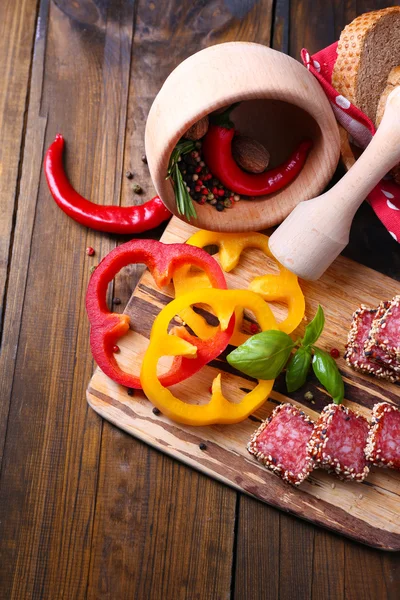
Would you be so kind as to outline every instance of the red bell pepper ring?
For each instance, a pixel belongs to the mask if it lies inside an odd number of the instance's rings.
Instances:
[[[120,368],[115,358],[113,349],[117,341],[128,331],[130,320],[129,315],[110,312],[107,306],[106,297],[108,284],[122,268],[130,264],[145,263],[159,287],[167,285],[172,279],[174,272],[184,265],[191,264],[205,271],[213,287],[227,289],[225,278],[219,264],[204,250],[184,244],[166,244],[150,239],[141,240],[137,239],[128,242],[116,248],[105,257],[94,271],[89,282],[86,298],[86,308],[91,326],[90,341],[93,357],[103,372],[118,384],[135,389],[141,389],[140,377],[126,372]],[[197,347],[197,354],[195,358],[176,356],[169,371],[159,377],[165,388],[180,382],[194,374],[206,364],[217,357],[226,347],[233,333],[234,325],[233,316],[226,331],[219,330],[213,338],[204,341],[188,333],[183,327],[174,329],[172,332]]]
[[[153,229],[169,218],[171,214],[158,196],[141,205],[124,207],[111,205],[98,205],[82,197],[71,185],[64,171],[63,162],[64,139],[61,134],[57,134],[55,139],[46,152],[44,163],[45,174],[50,191],[56,203],[66,214],[79,223],[92,229],[110,233],[127,234],[132,234],[144,232]]]
[[[279,190],[294,180],[303,167],[312,144],[310,140],[303,141],[287,161],[278,167],[258,174],[251,174],[241,169],[234,159],[232,153],[232,141],[235,134],[235,129],[219,125],[210,125],[202,145],[203,159],[213,175],[219,179],[227,188],[238,194],[256,197],[270,194]]]

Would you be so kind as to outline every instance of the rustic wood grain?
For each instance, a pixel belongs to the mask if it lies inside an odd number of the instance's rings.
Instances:
[[[0,222],[0,343],[1,343],[6,297],[6,291],[12,250],[14,222],[18,205],[18,196],[20,159],[23,152],[23,144],[25,120],[36,15],[37,0],[2,1],[0,8],[0,75],[2,83],[0,90],[0,196],[2,200],[2,208]]]
[[[58,130],[63,132],[68,142],[67,167],[73,183],[86,195],[119,202],[119,190],[113,179],[121,168],[119,164],[123,139],[115,124],[120,119],[123,132],[128,83],[122,84],[128,73],[132,32],[132,5],[103,4],[98,7],[90,2],[79,4],[42,2],[38,19],[25,150],[21,180],[21,211],[18,211],[8,297],[16,299],[7,305],[6,324],[11,335],[21,325],[18,349],[14,338],[9,338],[10,350],[3,355],[15,369],[0,489],[2,556],[2,593],[8,598],[83,598],[86,592],[97,479],[101,422],[84,404],[84,383],[92,369],[88,341],[88,328],[84,307],[84,298],[91,261],[84,252],[89,240],[99,254],[111,250],[112,242],[105,236],[91,234],[86,240],[86,230],[67,218],[51,199],[42,175],[43,150]],[[48,122],[45,143],[43,136],[47,117]]]
[[[239,600],[248,597],[249,590],[252,590],[252,600],[279,600],[280,562],[280,515],[277,510],[265,506],[257,500],[241,495],[238,508],[238,518],[236,556],[234,576],[234,598]]]
[[[10,355],[11,346],[14,350],[18,338],[20,307],[19,302],[13,296],[13,279],[15,279],[15,262],[11,265],[13,245],[19,235],[15,231],[16,219],[25,211],[25,206],[17,206],[20,195],[20,171],[24,148],[24,133],[28,96],[29,80],[32,58],[33,41],[36,22],[36,0],[21,0],[17,2],[2,2],[0,9],[0,72],[2,83],[0,90],[0,160],[0,197],[1,201],[0,224],[0,381],[2,392],[0,407],[0,467],[2,458],[9,407],[9,398],[13,376],[13,359]],[[22,296],[25,283],[26,265],[29,254],[29,227],[27,228],[28,242],[19,257],[21,275],[19,290]],[[34,213],[35,200],[28,201],[29,207]],[[34,184],[32,191],[34,197],[36,192]],[[7,315],[6,310],[7,295],[10,301],[7,305]],[[10,320],[10,312],[14,313]],[[6,294],[9,287],[10,295]]]
[[[112,76],[122,34],[120,5],[96,0],[58,1],[52,4],[53,36],[64,49],[47,59],[42,93],[42,76],[49,1],[42,0],[30,81],[29,69],[37,2],[1,2],[0,69],[7,71],[0,96],[9,99],[0,111],[2,127],[1,232],[9,236],[15,219],[12,249],[7,243],[0,256],[0,272],[8,276],[6,302],[3,306],[3,338],[0,359],[0,447],[8,434],[0,490],[0,566],[1,594],[8,598],[84,598],[89,576],[90,545],[101,432],[98,419],[84,405],[84,388],[91,371],[86,320],[82,307],[89,269],[117,242],[112,237],[89,233],[69,221],[51,202],[42,180],[38,195],[43,149],[59,127],[67,137],[67,168],[78,190],[98,201],[106,201],[103,185],[111,192],[111,201],[129,204],[143,199],[132,196],[129,179],[113,179],[124,158],[123,171],[129,165],[144,188],[143,200],[153,192],[145,166],[140,162],[145,116],[161,81],[161,71],[166,73],[190,52],[215,42],[239,39],[268,43],[271,31],[270,18],[272,7],[275,20],[273,46],[296,56],[305,39],[311,52],[338,38],[343,25],[362,12],[390,5],[384,0],[293,2],[282,0],[260,2],[236,0],[201,2],[137,2],[126,10],[138,11],[131,60],[127,122],[124,126],[126,106],[120,87],[128,70],[124,57],[121,80]],[[276,531],[305,548],[307,557],[296,571],[292,554],[290,571],[295,583],[312,576],[312,598],[364,598],[397,600],[400,583],[399,555],[371,550],[280,513],[243,495],[237,509],[236,561],[232,564],[232,589],[234,598],[277,598],[277,585],[282,600],[287,586],[279,575],[279,565],[283,560]],[[151,571],[133,572],[132,554],[124,551],[129,519],[123,517],[119,524],[110,517],[119,495],[109,498],[110,489],[104,476],[99,495],[100,502],[93,550],[104,549],[102,565],[109,569],[105,582],[129,594],[129,583],[146,597],[152,583]],[[358,210],[346,254],[358,261],[398,279],[400,270],[400,250],[367,205]],[[171,461],[105,423],[102,454],[116,461],[101,472],[123,471],[123,459],[114,451],[135,448],[133,458],[165,470]],[[200,582],[207,560],[196,551],[196,536],[186,541],[170,526],[168,555],[193,554],[188,576],[192,589],[209,597],[218,588],[207,588]],[[159,512],[147,530],[154,540],[146,555],[157,564],[156,582],[161,582],[167,525],[166,513]],[[207,491],[219,499],[228,518],[233,518],[230,501],[236,493],[178,464],[178,471],[194,485],[207,480],[199,491],[207,501]],[[144,540],[146,504],[155,494],[170,506],[170,498],[179,499],[164,483],[154,489],[143,476],[136,531]],[[204,580],[212,584],[214,573],[219,572],[221,597],[230,597],[230,561],[225,553],[232,523],[223,525],[222,561]],[[115,293],[122,298],[121,311],[140,273],[131,267],[116,280]],[[165,598],[170,589],[180,597],[195,597],[186,586],[187,561],[176,570],[176,583],[162,584]],[[100,149],[106,129],[110,143],[116,143],[105,168],[111,171],[101,185],[93,165],[105,167]],[[101,531],[111,531],[110,547],[116,548],[120,537],[120,561],[112,558],[98,540]],[[96,569],[90,568],[90,595],[97,598],[108,597],[103,588],[97,588]],[[110,121],[95,131],[105,102],[111,102]],[[211,549],[216,545],[214,529],[201,538]],[[88,244],[95,246],[97,255],[89,260],[83,252]],[[314,532],[314,562],[310,571],[310,532]],[[26,98],[28,102],[26,135],[22,134]],[[108,64],[108,83],[101,83],[105,60]],[[132,484],[124,482],[118,494],[122,497]],[[59,11],[70,28],[63,25],[53,11]],[[120,113],[116,110],[114,94],[122,104]],[[110,137],[114,124],[119,137]],[[209,503],[202,515],[212,513]],[[182,508],[182,522],[189,514]],[[36,215],[37,200],[43,207]],[[305,7],[299,19],[299,3]],[[29,300],[24,309],[25,289]],[[344,556],[346,575],[341,571]],[[102,108],[97,106],[103,93]],[[45,140],[47,114],[49,125]]]
[[[159,3],[142,3],[137,7],[135,33],[132,51],[127,128],[125,139],[124,172],[128,170],[134,173],[134,178],[144,189],[143,198],[149,198],[154,194],[147,167],[140,161],[144,150],[144,132],[145,120],[152,101],[169,72],[188,55],[210,44],[255,36],[261,41],[269,42],[269,21],[272,8],[271,2],[247,3],[245,8],[241,2],[235,1],[222,5],[185,2],[180,3],[178,12],[174,1]],[[168,598],[184,598],[184,581],[189,581],[191,598],[222,597],[230,592],[232,555],[223,563],[209,560],[209,545],[216,546],[223,557],[227,556],[225,549],[229,543],[233,547],[234,523],[225,524],[221,503],[229,508],[227,513],[234,516],[236,494],[227,488],[218,492],[223,500],[218,499],[215,491],[221,488],[191,472],[190,477],[198,486],[200,495],[207,493],[213,500],[209,505],[186,503],[183,521],[190,523],[195,522],[195,518],[207,520],[210,513],[220,515],[224,525],[218,538],[204,538],[195,526],[186,534],[202,552],[192,556],[192,563],[176,564],[164,586],[152,587],[155,599],[161,594]],[[113,495],[100,484],[97,504],[103,508],[96,516],[96,533],[93,542],[89,592],[89,597],[108,597],[101,586],[104,572],[103,556],[108,551],[104,544],[103,531],[107,530],[111,539],[110,544],[117,544],[120,537],[125,535],[127,525],[124,519],[114,521],[111,528],[104,516],[118,501],[118,494]],[[143,545],[137,545],[135,550],[125,555],[126,568],[118,590],[121,598],[129,587],[140,591],[145,586],[151,586],[151,572],[140,572],[134,567],[144,548],[156,565],[163,558],[148,536],[148,530],[143,522],[139,531]],[[113,295],[122,301],[122,306],[126,303],[141,272],[140,268],[131,265],[116,278]],[[176,486],[176,498],[180,500],[186,489],[180,481],[180,475],[186,468],[174,463],[167,463],[171,465],[169,473]],[[152,480],[151,489],[143,479],[142,502],[147,503],[146,494],[165,495],[167,482]],[[149,527],[155,529],[160,527],[168,519],[166,506],[157,513],[148,513]],[[102,448],[111,452],[114,444],[114,431],[106,424],[103,431]],[[135,201],[131,191],[132,181],[125,178],[122,187],[122,204],[129,204]],[[112,464],[101,462],[100,478],[106,473],[108,481],[112,476]],[[133,443],[136,453],[147,453],[150,460],[154,452],[138,443]],[[124,436],[124,442],[131,453],[132,440]],[[171,531],[167,543],[174,544],[175,533]],[[258,29],[261,17],[266,26]]]
[[[92,566],[88,589],[88,599],[101,598],[200,598],[226,598],[229,584],[235,511],[234,493],[227,493],[226,488],[157,453],[114,428],[108,428],[102,448],[100,476],[92,554]]]

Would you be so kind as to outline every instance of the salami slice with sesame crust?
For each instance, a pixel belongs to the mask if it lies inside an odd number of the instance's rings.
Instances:
[[[348,336],[345,357],[347,364],[357,371],[368,374],[372,374],[379,378],[387,379],[392,382],[397,382],[400,378],[400,372],[398,375],[390,365],[384,361],[385,354],[379,347],[376,358],[372,356],[372,349],[368,353],[364,351],[365,344],[369,342],[369,337],[372,324],[377,316],[384,314],[386,308],[385,304],[381,305],[378,309],[371,309],[363,305],[354,312],[351,327]]]
[[[395,469],[400,470],[400,410],[389,403],[383,402],[375,405],[373,409],[372,418],[372,423],[369,432],[365,452],[367,460],[371,461],[376,466],[389,467]]]
[[[381,317],[374,320],[371,327],[371,331],[369,337],[369,341],[366,345],[366,352],[372,351],[377,347],[381,349],[393,362],[396,367],[400,367],[400,295],[396,295],[391,301]]]
[[[310,457],[320,466],[332,470],[343,479],[363,481],[369,473],[369,469],[365,454],[365,450],[369,428],[368,422],[363,416],[359,415],[342,405],[330,404],[324,408],[316,424],[307,448]]]
[[[252,454],[270,470],[277,474],[284,480],[295,485],[299,484],[306,479],[313,468],[314,464],[307,452],[307,445],[313,431],[314,424],[305,413],[288,403],[277,406],[271,415],[259,428],[253,435],[248,445],[248,451]]]

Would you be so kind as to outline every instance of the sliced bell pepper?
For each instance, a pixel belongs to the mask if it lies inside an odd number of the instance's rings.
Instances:
[[[289,334],[299,325],[304,315],[305,307],[304,296],[300,287],[297,276],[278,263],[279,274],[267,274],[255,277],[249,285],[249,289],[259,294],[267,301],[284,302],[288,308],[288,313],[286,318],[278,324],[278,328],[282,331]],[[247,248],[257,248],[276,262],[268,246],[268,237],[259,233],[223,233],[201,230],[189,238],[186,243],[201,248],[207,246],[216,245],[219,249],[218,256],[221,268],[228,273],[238,265],[243,250]],[[192,273],[189,265],[185,266],[175,272],[173,279],[176,297],[190,289],[211,287],[211,285],[205,273]],[[206,339],[212,336],[215,329],[191,308],[187,308],[179,315],[200,338]],[[243,312],[241,308],[235,312],[236,318],[235,332],[229,344],[237,346],[245,342],[249,336],[241,332]]]
[[[110,312],[107,306],[106,297],[108,284],[123,267],[129,264],[145,263],[159,287],[168,285],[176,270],[184,265],[193,265],[203,270],[212,284],[220,288],[226,288],[225,278],[217,262],[203,250],[184,244],[166,244],[153,240],[134,239],[114,249],[102,260],[91,276],[86,297],[86,308],[91,326],[90,341],[93,357],[103,372],[116,382],[129,388],[141,389],[139,376],[123,371],[114,357],[114,345],[129,330],[130,320],[129,315]],[[181,340],[196,348],[196,356],[190,360],[182,356],[176,358],[169,371],[162,376],[161,380],[165,386],[173,385],[191,376],[221,353],[228,344],[234,328],[234,318],[228,327],[216,333],[215,337],[206,341],[191,335],[182,327],[176,332]]]
[[[276,321],[267,303],[256,293],[246,290],[232,290],[202,289],[192,291],[177,298],[167,305],[158,315],[154,321],[150,337],[150,343],[143,359],[140,378],[143,390],[149,400],[166,416],[175,421],[189,425],[201,426],[219,423],[228,424],[240,422],[264,403],[272,388],[274,381],[259,381],[257,386],[250,392],[244,396],[240,403],[229,402],[222,394],[220,373],[213,381],[210,403],[202,405],[193,405],[179,399],[163,386],[157,375],[157,364],[162,356],[183,356],[188,357],[195,356],[196,350],[187,340],[179,340],[168,333],[168,325],[175,315],[180,314],[186,307],[203,303],[211,308],[219,320],[218,330],[225,331],[231,321],[232,315],[237,307],[246,307],[254,313],[262,330],[277,329]]]

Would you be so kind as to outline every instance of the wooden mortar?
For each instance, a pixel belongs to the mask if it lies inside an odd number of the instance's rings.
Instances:
[[[311,138],[314,145],[301,172],[293,182],[278,192],[252,201],[242,200],[229,209],[219,212],[209,204],[195,206],[198,217],[191,223],[200,228],[218,231],[242,231],[261,230],[281,222],[299,202],[320,194],[332,176],[339,158],[340,146],[338,128],[328,100],[314,77],[297,61],[286,55],[259,44],[242,42],[232,42],[210,47],[193,55],[181,63],[168,77],[154,101],[147,120],[145,136],[146,153],[151,176],[157,192],[171,212],[178,216],[172,182],[165,179],[172,149],[188,128],[205,115],[239,101],[243,102],[232,112],[232,118],[241,134],[252,136],[265,145],[271,155],[270,169],[282,163],[304,138]]]

